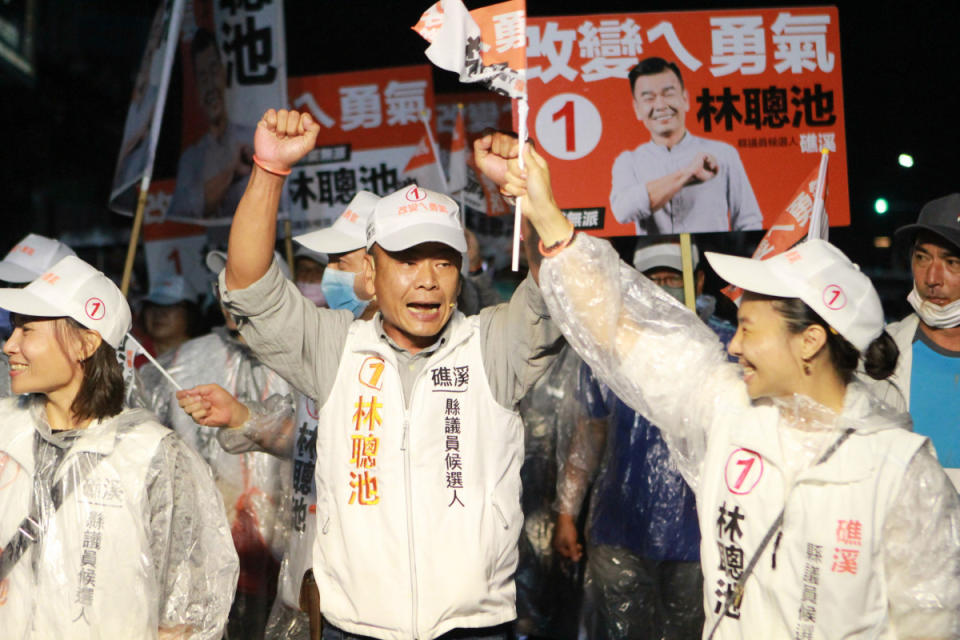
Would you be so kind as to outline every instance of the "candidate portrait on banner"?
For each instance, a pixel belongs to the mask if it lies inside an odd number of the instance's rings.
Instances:
[[[183,151],[178,166],[175,189],[167,216],[176,219],[230,219],[242,195],[252,166],[252,145],[256,122],[242,122],[231,120],[226,93],[227,74],[216,39],[211,32],[203,28],[197,28],[189,47],[198,104],[206,118],[208,127],[201,137]]]
[[[650,135],[650,140],[617,156],[612,168],[610,201],[613,214],[620,223],[635,225],[637,235],[673,234],[683,232],[709,232],[762,229],[763,217],[738,152],[731,144],[694,135],[687,127],[686,117],[690,107],[690,99],[678,64],[659,57],[648,57],[639,61],[630,71],[628,77],[633,111]]]

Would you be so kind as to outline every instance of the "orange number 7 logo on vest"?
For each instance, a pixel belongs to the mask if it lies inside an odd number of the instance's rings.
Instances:
[[[381,378],[385,365],[384,361],[378,357],[371,356],[365,359],[361,366],[358,376],[360,382],[366,386],[377,390],[381,390],[382,384]]]

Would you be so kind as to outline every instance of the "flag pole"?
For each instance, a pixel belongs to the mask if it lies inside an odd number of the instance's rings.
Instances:
[[[461,216],[461,223],[466,229],[465,203],[465,199],[464,195],[466,190],[466,186],[459,191],[459,204]],[[466,154],[468,150],[466,140],[466,130],[465,119],[463,113],[464,106],[462,102],[458,102],[458,119],[464,121],[464,138],[463,143],[465,148],[464,153]],[[469,170],[467,174],[469,176]]]
[[[177,390],[183,390],[182,386],[171,376],[149,352],[134,336],[131,331],[126,334],[127,339],[131,340],[139,350],[158,370]]]
[[[825,195],[827,169],[829,157],[829,150],[824,147],[821,151],[821,160],[818,173],[813,209],[810,222],[808,229],[807,239],[819,238],[826,240],[829,226],[824,217]]]
[[[692,311],[696,312],[696,297],[693,267],[692,260],[692,246],[690,233],[680,233],[681,260],[683,280],[684,296],[685,305]]]
[[[426,130],[428,141],[434,156],[445,195],[448,191],[448,181],[440,161],[440,157],[436,143],[429,122],[429,115],[427,110],[420,110],[420,118]]]
[[[146,203],[149,193],[149,186],[151,181],[150,174],[145,174],[141,181],[137,205],[129,240],[127,253],[121,283],[121,291],[124,296],[128,295],[134,261],[142,225]]]
[[[527,126],[528,104],[526,98],[522,97],[518,99],[518,131],[519,145],[518,150],[519,156],[518,160],[520,169],[525,169],[524,154],[527,136]],[[520,240],[522,221],[522,216],[521,199],[517,198],[515,208],[513,240],[511,269],[516,273],[519,269]]]

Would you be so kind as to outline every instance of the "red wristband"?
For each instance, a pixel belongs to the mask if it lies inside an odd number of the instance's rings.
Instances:
[[[285,176],[290,174],[292,170],[288,168],[289,169],[278,169],[270,167],[265,164],[254,154],[252,157],[253,162],[262,169],[272,174],[276,175]]]
[[[538,247],[540,254],[544,257],[551,257],[556,255],[569,246],[572,242],[576,235],[576,231],[574,230],[569,237],[562,241],[550,246],[549,248],[544,246],[542,238],[539,240]]]

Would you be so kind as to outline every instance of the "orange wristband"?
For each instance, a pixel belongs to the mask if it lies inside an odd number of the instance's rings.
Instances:
[[[271,168],[266,165],[254,154],[252,157],[253,162],[262,169],[272,174],[276,175],[285,176],[290,174],[292,170],[290,169],[284,169],[286,170]]]
[[[538,247],[540,254],[544,257],[551,257],[556,255],[569,246],[577,235],[575,229],[568,238],[549,247],[545,247],[543,243],[542,238],[539,240]]]

